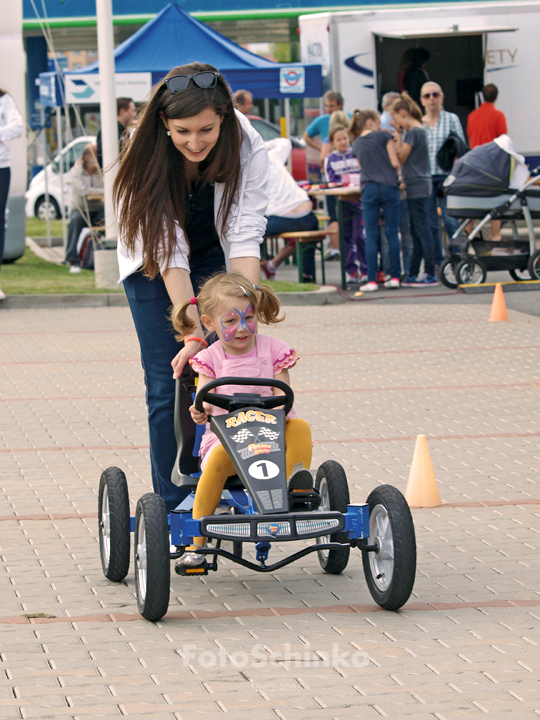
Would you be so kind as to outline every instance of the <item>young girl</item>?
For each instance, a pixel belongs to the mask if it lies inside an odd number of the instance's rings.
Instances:
[[[266,285],[255,286],[240,273],[220,273],[209,279],[202,287],[197,298],[180,304],[173,309],[171,317],[175,329],[181,338],[189,337],[196,328],[187,310],[196,303],[203,324],[207,331],[216,333],[219,340],[197,354],[189,363],[199,374],[199,390],[212,379],[229,376],[263,378],[274,378],[289,383],[289,369],[295,365],[298,359],[295,351],[279,339],[257,334],[257,323],[276,324],[284,319],[278,317],[280,305],[275,293]],[[202,474],[198,482],[193,509],[193,518],[197,519],[215,513],[227,478],[236,472],[232,461],[214,433],[207,426],[200,448]],[[285,429],[286,469],[288,479],[298,463],[309,470],[312,451],[310,426],[291,411]],[[204,563],[204,556],[192,551],[204,546],[205,538],[196,536],[193,543],[177,563],[182,566],[195,566]],[[252,392],[267,396],[283,394],[277,388],[236,386],[227,385],[217,389],[217,393]],[[190,409],[193,420],[200,425],[206,423],[209,415],[225,414],[226,410],[204,403],[204,413],[198,412],[193,405]]]
[[[396,147],[398,159],[402,167],[402,177],[406,186],[407,202],[409,209],[411,234],[413,239],[413,248],[407,277],[402,285],[412,287],[438,286],[434,262],[435,256],[435,244],[431,233],[428,208],[428,203],[432,190],[432,185],[426,134],[420,108],[405,91],[392,105],[390,109],[396,131]],[[424,261],[425,278],[418,278],[422,257]],[[406,131],[405,138],[402,134]]]
[[[345,265],[347,276],[347,282],[353,283],[360,282],[366,278],[365,247],[365,240],[360,201],[350,201],[343,204],[343,236],[345,248]],[[328,181],[340,183],[347,181],[351,182],[351,175],[358,177],[356,185],[359,185],[359,164],[352,151],[347,130],[342,125],[337,125],[330,128],[329,137],[333,150],[324,160],[324,171]]]
[[[384,285],[389,288],[399,288],[401,268],[399,240],[400,198],[398,186],[397,170],[399,165],[392,135],[380,129],[379,113],[371,110],[355,110],[349,130],[350,135],[356,138],[353,145],[353,152],[361,166],[361,202],[366,238],[366,254],[368,282],[359,289],[365,292],[377,291],[377,259],[379,240],[379,219],[381,208],[384,214],[385,230],[389,248],[391,277]]]

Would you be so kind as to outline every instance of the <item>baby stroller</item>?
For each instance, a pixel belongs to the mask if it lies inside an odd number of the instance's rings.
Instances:
[[[475,148],[456,161],[451,174],[445,182],[448,214],[462,221],[446,249],[446,259],[440,266],[438,272],[440,281],[448,287],[454,288],[462,284],[480,284],[485,283],[487,272],[507,270],[515,281],[540,279],[540,251],[537,250],[533,219],[540,219],[540,187],[536,186],[540,172],[540,166],[530,173],[523,157],[516,152],[508,135],[502,135],[494,141]],[[510,240],[494,241],[482,238],[482,230],[493,218],[511,222],[514,236]],[[517,220],[525,220],[528,238],[520,238],[517,227]],[[471,220],[481,219],[468,237],[464,232]]]

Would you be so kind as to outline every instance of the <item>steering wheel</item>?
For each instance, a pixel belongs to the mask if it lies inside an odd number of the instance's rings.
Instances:
[[[195,400],[195,408],[200,412],[204,412],[203,401],[229,411],[233,405],[238,404],[233,400],[238,395],[224,395],[209,392],[214,388],[225,385],[276,387],[284,392],[284,395],[265,397],[256,396],[256,402],[249,402],[247,398],[255,396],[246,394],[242,396],[249,404],[266,409],[272,409],[283,405],[286,416],[290,412],[294,401],[294,394],[291,388],[283,381],[267,378],[250,378],[226,377],[212,380],[203,387],[197,394]]]

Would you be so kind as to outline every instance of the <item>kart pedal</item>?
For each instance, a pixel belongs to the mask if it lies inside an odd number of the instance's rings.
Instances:
[[[207,575],[209,570],[209,566],[205,559],[203,564],[196,566],[192,566],[192,567],[175,564],[175,573],[181,576],[200,576]]]
[[[288,481],[288,486],[289,492],[311,492],[313,488],[313,477],[310,471],[302,467],[298,468],[295,468]]]

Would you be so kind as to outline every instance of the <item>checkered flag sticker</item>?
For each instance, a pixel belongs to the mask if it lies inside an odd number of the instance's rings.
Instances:
[[[231,438],[237,443],[242,443],[246,441],[249,437],[255,437],[252,432],[248,429],[242,429]]]
[[[279,437],[279,433],[271,430],[271,429],[262,427],[259,431],[257,435],[257,438],[261,437],[261,436],[266,438],[269,440],[274,441]]]

